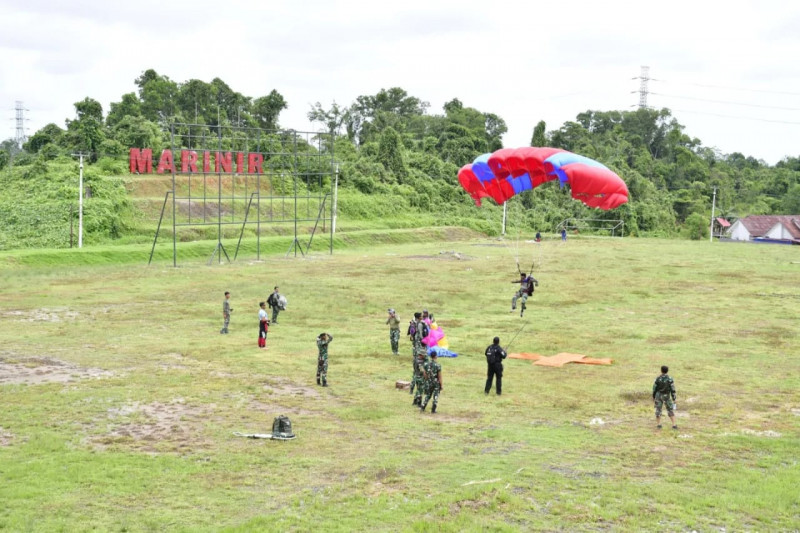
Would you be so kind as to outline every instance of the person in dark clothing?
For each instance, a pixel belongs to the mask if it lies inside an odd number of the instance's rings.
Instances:
[[[502,390],[502,382],[503,366],[502,362],[507,356],[506,352],[500,345],[500,341],[499,337],[494,337],[492,345],[488,346],[485,352],[487,363],[487,378],[485,386],[485,394],[488,395],[491,389],[493,379],[496,375],[496,394],[501,396]]]

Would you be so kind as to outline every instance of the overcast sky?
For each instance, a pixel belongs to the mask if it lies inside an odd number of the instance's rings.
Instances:
[[[405,0],[399,2],[196,0],[192,1],[0,0],[0,108],[7,119],[0,138],[14,137],[14,101],[24,101],[29,135],[47,123],[75,117],[73,103],[89,96],[101,102],[106,113],[111,102],[136,89],[134,79],[150,67],[176,81],[223,79],[233,90],[255,98],[276,89],[290,104],[280,117],[281,126],[301,130],[315,129],[305,117],[313,102],[351,104],[357,96],[396,86],[431,104],[430,113],[441,113],[444,102],[456,97],[468,106],[500,115],[508,123],[505,146],[528,146],[534,125],[543,118],[551,131],[585,110],[632,110],[638,101],[640,66],[650,66],[649,106],[671,108],[687,134],[724,153],[741,152],[773,164],[787,156],[800,156],[800,2],[775,0],[714,2],[705,0],[660,2],[624,1],[495,1]]]

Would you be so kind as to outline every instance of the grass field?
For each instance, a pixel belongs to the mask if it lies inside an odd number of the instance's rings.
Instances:
[[[206,267],[206,249],[188,242],[179,269],[164,254],[149,268],[142,247],[0,254],[0,531],[582,531],[586,530],[671,531],[797,531],[800,527],[800,339],[800,250],[796,247],[659,240],[587,238],[519,245],[523,270],[536,258],[539,285],[524,319],[508,312],[517,272],[509,246],[462,231],[424,233],[402,232],[337,240],[335,254],[285,259],[282,240],[264,260]],[[395,380],[411,378],[410,344],[403,336],[400,356],[390,355],[386,308],[396,308],[404,325],[414,311],[427,306],[437,317],[459,358],[442,360],[444,388],[436,415],[412,409],[409,392],[394,389]],[[570,352],[615,359],[612,366],[569,365],[545,369],[520,360],[506,360],[503,397],[484,396],[485,348],[497,334],[504,344],[526,323],[509,351]],[[656,430],[650,391],[661,364],[668,364],[678,390],[678,430]],[[257,305],[276,284],[289,299],[289,308],[270,331],[267,351],[257,349]],[[269,432],[274,416],[289,415],[298,438],[288,443],[234,438],[233,432]],[[315,386],[316,334],[332,332],[328,389]],[[222,293],[232,291],[231,335],[220,336]]]

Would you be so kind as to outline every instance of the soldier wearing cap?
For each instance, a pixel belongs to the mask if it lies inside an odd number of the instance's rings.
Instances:
[[[393,308],[388,308],[388,317],[386,323],[389,327],[391,348],[394,355],[398,355],[400,334],[400,322]]]

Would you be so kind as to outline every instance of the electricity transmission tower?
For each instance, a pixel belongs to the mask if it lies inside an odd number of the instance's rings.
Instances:
[[[641,72],[639,77],[634,79],[640,79],[639,98],[638,109],[647,109],[648,83],[650,79],[649,74],[649,66],[641,66]]]
[[[23,108],[23,101],[15,101],[16,129],[15,140],[19,149],[22,149],[23,144],[27,141],[27,136],[25,132],[25,123],[27,119],[24,118],[24,112],[30,110]]]

